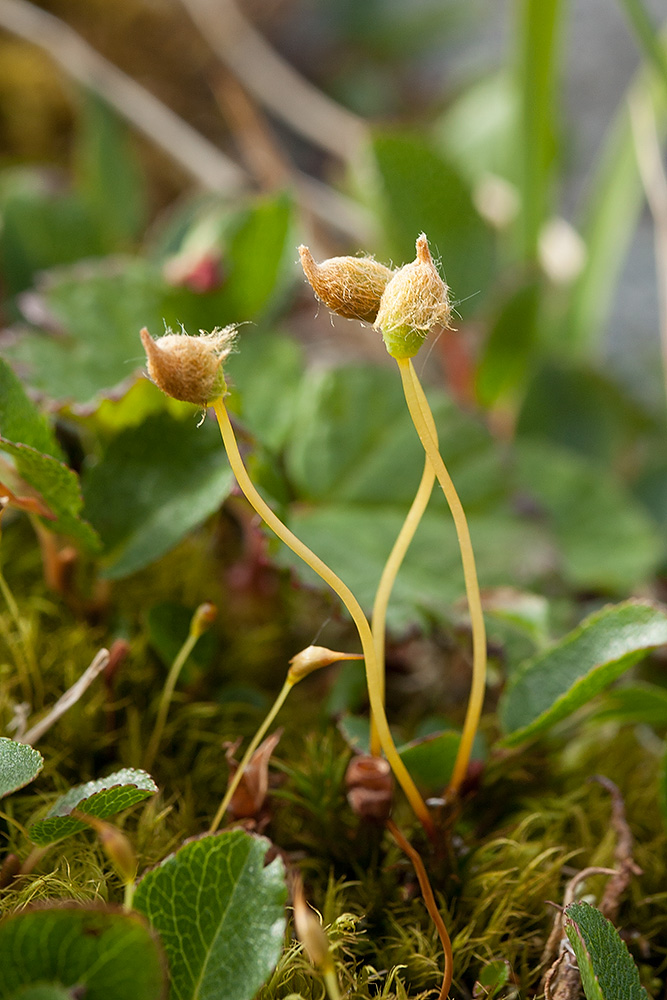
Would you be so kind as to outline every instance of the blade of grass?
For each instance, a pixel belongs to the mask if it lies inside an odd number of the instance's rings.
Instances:
[[[520,242],[522,254],[527,261],[536,258],[539,231],[549,211],[552,170],[557,151],[556,130],[554,126],[558,31],[561,5],[560,0],[518,0],[517,10],[519,49],[517,59],[520,99],[520,134],[518,138],[520,191],[522,204]]]
[[[639,71],[632,82],[609,129],[588,186],[590,194],[579,229],[587,245],[587,260],[579,278],[573,288],[570,302],[561,331],[560,342],[567,357],[591,358],[599,347],[602,333],[610,311],[620,272],[635,228],[642,204],[642,186],[636,159],[628,104],[634,95],[652,101],[659,140],[663,138],[667,127],[667,93],[661,79],[644,66]],[[667,52],[667,38],[663,35],[659,45],[664,56]]]

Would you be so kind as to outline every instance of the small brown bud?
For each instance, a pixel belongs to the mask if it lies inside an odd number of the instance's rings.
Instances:
[[[392,269],[376,261],[371,257],[346,256],[329,258],[320,264],[316,263],[308,247],[302,245],[298,248],[304,273],[319,299],[334,312],[346,318],[355,319],[372,323],[376,317],[383,292],[395,273]]]
[[[283,730],[279,729],[262,742],[250,759],[229,804],[228,809],[234,819],[251,818],[257,819],[264,806],[269,786],[269,765],[270,759],[282,735]],[[233,780],[239,765],[234,756],[239,742],[226,745],[226,758],[229,768],[229,783]]]
[[[391,813],[393,782],[390,765],[384,758],[365,755],[359,755],[352,758],[348,766],[345,777],[348,802],[355,813],[365,819],[370,819],[384,823]]]
[[[170,331],[158,340],[154,341],[145,327],[140,333],[147,356],[147,367],[150,378],[166,394],[176,399],[205,406],[224,394],[226,387],[222,365],[231,352],[235,337],[235,327],[229,327],[208,333],[201,332],[199,337],[191,336],[184,332],[176,334]]]
[[[448,287],[440,276],[433,262],[425,234],[421,234],[416,241],[416,260],[399,269],[384,291],[374,327],[381,332],[389,353],[396,359],[414,357],[428,332],[436,326],[448,327],[451,310]]]
[[[358,660],[363,659],[363,654],[356,654],[337,652],[325,647],[310,645],[290,659],[290,667],[288,673],[288,679],[294,684],[316,670],[342,660]]]

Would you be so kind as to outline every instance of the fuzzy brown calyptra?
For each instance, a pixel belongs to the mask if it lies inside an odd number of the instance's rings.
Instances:
[[[374,327],[381,332],[389,353],[395,358],[408,358],[415,355],[428,332],[436,327],[448,327],[451,310],[448,287],[442,279],[432,259],[426,235],[422,233],[416,241],[416,259],[402,267],[387,285],[382,297]]]
[[[362,320],[371,323],[375,320],[383,292],[395,273],[392,269],[368,257],[343,256],[330,258],[317,265],[308,247],[302,245],[298,248],[304,273],[319,299],[334,312],[346,318]]]
[[[205,406],[225,394],[226,386],[222,365],[233,349],[236,332],[235,327],[231,326],[208,333],[201,332],[199,336],[191,336],[184,332],[176,334],[170,331],[156,342],[145,327],[140,334],[147,357],[147,367],[150,378],[163,392],[176,399]]]

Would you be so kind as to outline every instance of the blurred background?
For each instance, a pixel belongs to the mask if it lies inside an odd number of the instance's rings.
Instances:
[[[667,63],[658,30],[662,4],[637,0],[464,0],[364,0],[246,0],[54,0],[50,3],[0,0],[0,267],[3,353],[30,390],[53,410],[70,436],[70,461],[82,471],[87,515],[101,536],[107,572],[118,577],[144,563],[117,555],[130,526],[108,522],[101,482],[111,436],[138,424],[159,405],[136,381],[142,365],[136,334],[140,326],[198,329],[241,322],[241,352],[231,363],[239,417],[264,444],[263,485],[282,503],[316,502],[308,449],[290,439],[332,390],[315,374],[356,359],[388,364],[385,348],[373,332],[318,308],[297,264],[296,245],[308,242],[317,257],[365,252],[397,265],[412,259],[416,234],[425,230],[456,301],[455,332],[433,337],[418,362],[429,383],[443,390],[475,440],[481,433],[495,457],[459,471],[474,511],[489,519],[488,585],[508,583],[605,596],[661,586],[667,530],[667,464],[664,428],[666,346],[667,193],[660,153],[667,117]],[[281,338],[297,340],[309,363],[310,402],[292,405],[272,375],[301,369]],[[515,554],[517,525],[530,559],[502,567],[497,537]],[[551,543],[547,558],[531,533],[541,519]],[[313,436],[312,453],[335,449],[330,439]],[[387,481],[385,500],[407,503]],[[366,502],[369,493],[351,491],[354,502]]]

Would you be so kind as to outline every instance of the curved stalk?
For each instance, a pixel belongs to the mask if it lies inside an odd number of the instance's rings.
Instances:
[[[393,821],[388,820],[386,825],[399,846],[409,858],[416,872],[425,905],[437,929],[443,947],[445,960],[443,978],[438,1000],[447,1000],[453,976],[453,958],[451,942],[446,926],[438,909],[428,877],[421,857],[417,851],[413,848]]]
[[[272,707],[247,748],[232,780],[229,785],[208,831],[211,835],[217,830],[245,772],[248,764],[258,746],[283,705],[295,682],[288,678],[285,682]]]
[[[383,704],[385,699],[385,642],[387,609],[391,593],[400,568],[430,499],[436,477],[430,462],[426,457],[423,474],[416,494],[383,570],[375,597],[371,623],[378,669],[381,696]],[[377,755],[378,738],[374,723],[372,721],[371,734],[371,753]]]
[[[457,793],[465,776],[470,758],[473,743],[481,715],[486,683],[486,636],[480,592],[471,540],[465,512],[438,448],[437,440],[432,432],[433,420],[429,405],[411,361],[407,359],[397,359],[406,401],[414,424],[436,476],[443,490],[454,520],[460,548],[471,623],[473,648],[473,673],[471,690],[459,747],[449,787],[449,792]]]
[[[272,531],[300,558],[316,572],[331,588],[345,605],[357,628],[363,651],[371,710],[377,729],[379,741],[397,780],[428,835],[432,838],[435,832],[431,816],[415,784],[398,754],[389,729],[378,680],[379,674],[373,638],[369,624],[360,605],[347,585],[291,531],[287,528],[263,499],[252,482],[243,463],[224,402],[221,397],[211,403],[216,415],[230,465],[240,487],[247,499]]]
[[[143,765],[144,769],[150,772],[157,754],[177,681],[183,667],[199,638],[201,633],[194,633],[190,631],[172,664],[162,692],[156,720],[145,756]]]

